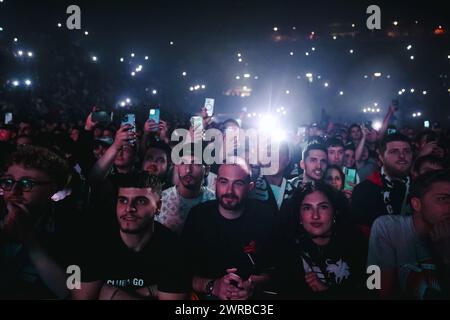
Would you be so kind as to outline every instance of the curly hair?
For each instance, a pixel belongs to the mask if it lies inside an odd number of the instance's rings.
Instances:
[[[23,166],[26,168],[39,170],[47,174],[56,185],[58,188],[62,188],[66,186],[69,180],[69,167],[66,161],[55,153],[45,148],[41,147],[27,145],[18,147],[17,150],[10,155],[6,163],[6,169],[15,164]]]

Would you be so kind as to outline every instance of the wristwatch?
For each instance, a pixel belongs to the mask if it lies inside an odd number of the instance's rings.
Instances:
[[[206,284],[205,293],[206,291],[206,295],[211,296],[213,291],[214,287],[215,280],[211,280]]]

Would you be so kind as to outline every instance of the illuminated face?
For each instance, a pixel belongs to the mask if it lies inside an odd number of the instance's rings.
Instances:
[[[120,228],[123,233],[136,234],[140,234],[149,230],[153,225],[154,216],[158,214],[161,204],[160,197],[149,188],[120,188],[119,191],[116,209],[116,213]]]
[[[3,196],[6,203],[15,203],[22,204],[29,208],[40,207],[48,204],[51,198],[56,193],[56,188],[47,174],[40,170],[25,167],[20,164],[14,164],[6,170],[6,172],[2,175],[1,180],[6,181],[19,181],[25,179],[31,182],[32,188],[28,191],[24,185],[16,182],[12,187],[8,187],[3,190]],[[9,183],[5,183],[6,186]]]
[[[192,190],[196,190],[200,188],[202,184],[206,171],[206,167],[202,164],[194,164],[194,157],[190,156],[186,156],[182,158],[182,163],[177,166],[177,170],[179,178],[180,183],[187,189]]]
[[[325,236],[330,234],[333,222],[333,218],[334,210],[328,198],[321,192],[315,191],[305,197],[300,207],[300,219],[304,228],[306,232],[312,236]]]
[[[331,165],[336,165],[342,168],[344,156],[344,148],[341,146],[332,146],[327,148],[328,154],[328,164]]]
[[[145,158],[142,165],[142,169],[153,175],[155,175],[161,178],[165,177],[168,167],[168,160],[166,152],[160,149],[154,148],[149,148],[146,153]]]
[[[402,141],[393,141],[386,144],[386,150],[382,156],[380,157],[387,174],[393,177],[404,177],[409,175],[409,171],[411,166],[413,156],[411,147],[409,143]]]
[[[344,156],[343,165],[348,168],[353,168],[355,164],[355,151],[350,149],[348,149],[344,151]]]
[[[420,207],[416,207],[415,210],[419,211],[425,221],[431,226],[446,219],[450,219],[450,182],[443,181],[432,184],[431,188],[420,200]]]
[[[253,185],[250,181],[249,173],[247,172],[241,167],[237,165],[225,164],[220,166],[216,183],[216,197],[219,201],[219,205],[226,210],[236,211],[242,208],[249,192],[253,187]]]
[[[300,165],[304,172],[306,178],[311,181],[317,181],[322,179],[326,170],[327,166],[327,154],[322,150],[310,150],[306,159],[301,161]]]
[[[350,134],[353,141],[357,141],[361,140],[362,136],[362,132],[360,127],[353,127],[351,130],[351,134]]]
[[[135,157],[135,150],[136,149],[131,146],[127,145],[124,145],[119,151],[114,163],[118,168],[129,168],[133,165]]]
[[[325,176],[325,182],[330,185],[334,187],[337,190],[341,190],[343,189],[344,181],[342,181],[342,178],[338,170],[331,168],[333,169],[327,169]]]

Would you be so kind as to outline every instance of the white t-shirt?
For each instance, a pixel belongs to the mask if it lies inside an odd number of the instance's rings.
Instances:
[[[432,262],[432,258],[427,240],[417,235],[414,226],[412,216],[388,215],[377,218],[373,224],[369,241],[368,266],[372,265],[376,265],[382,269],[396,268],[400,287],[403,292],[408,291],[411,295],[411,283],[413,276],[416,278],[422,273],[434,272],[436,267]],[[440,291],[439,283],[435,282],[433,283],[422,283],[416,289],[423,292],[430,288]]]
[[[202,187],[200,196],[196,198],[190,199],[183,198],[178,192],[176,187],[174,186],[167,189],[162,192],[162,205],[160,214],[155,217],[155,220],[159,222],[178,234],[181,234],[183,228],[188,215],[192,207],[204,202],[215,199],[215,193],[207,188],[206,187]]]

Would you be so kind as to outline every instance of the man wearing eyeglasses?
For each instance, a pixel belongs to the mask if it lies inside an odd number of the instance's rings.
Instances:
[[[3,203],[0,209],[0,264],[2,268],[0,275],[0,299],[35,299],[64,298],[68,295],[65,270],[62,266],[61,252],[68,249],[58,235],[66,233],[59,224],[60,220],[56,219],[53,210],[51,198],[57,191],[62,189],[68,180],[68,167],[65,161],[49,150],[42,148],[25,145],[12,154],[6,165],[6,170],[0,177],[0,189],[3,194]]]

